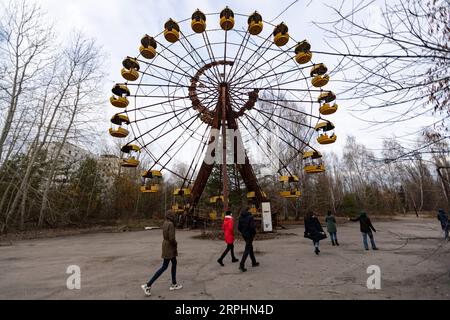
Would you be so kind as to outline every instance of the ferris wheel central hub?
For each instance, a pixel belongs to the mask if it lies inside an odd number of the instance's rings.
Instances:
[[[209,76],[205,73],[211,69],[214,74],[214,69],[221,65],[225,66],[227,65],[232,67],[234,65],[234,61],[220,60],[206,64],[198,70],[196,74],[191,79],[191,84],[188,89],[189,97],[192,103],[192,108],[199,113],[200,120],[207,124],[212,126],[214,122],[215,110],[215,106],[205,106],[203,96],[205,93],[205,88],[209,87],[204,84],[210,82]],[[248,97],[247,101],[242,103],[241,107],[239,109],[233,110],[232,106],[227,102],[228,106],[226,107],[230,112],[231,117],[234,118],[242,117],[245,113],[253,108],[259,97],[259,89],[255,89],[247,93]],[[221,81],[210,89],[217,88],[220,97],[222,96],[228,100],[230,94],[233,94],[233,88],[229,81]],[[225,78],[225,74],[221,74],[221,78]],[[235,94],[239,94],[237,91]],[[197,90],[199,88],[202,90]]]

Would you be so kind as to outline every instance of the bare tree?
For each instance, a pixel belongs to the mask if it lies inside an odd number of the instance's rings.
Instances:
[[[40,7],[36,4],[31,3],[25,0],[19,1],[10,1],[4,8],[2,17],[0,21],[0,50],[1,54],[0,67],[2,77],[0,79],[0,92],[2,104],[6,110],[6,115],[1,123],[2,127],[0,135],[0,161],[5,162],[4,151],[7,140],[11,133],[11,129],[16,118],[17,113],[22,103],[27,108],[25,99],[20,100],[26,96],[31,99],[30,92],[35,84],[34,80],[47,65],[46,55],[52,39],[51,27],[42,23],[43,16]],[[9,149],[12,150],[15,139],[11,139]]]
[[[375,125],[385,125],[409,120],[427,113],[433,113],[440,117],[435,124],[443,123],[449,116],[450,90],[449,86],[450,74],[450,6],[448,0],[430,0],[426,1],[400,0],[389,1],[367,0],[343,1],[339,5],[331,8],[338,17],[332,21],[317,24],[320,28],[324,29],[329,40],[329,48],[335,51],[326,53],[341,58],[339,67],[335,69],[336,76],[343,75],[340,80],[344,87],[343,93],[339,94],[340,100],[347,100],[356,116]],[[390,111],[380,115],[374,120],[374,112],[384,109]],[[442,130],[447,130],[446,126],[441,126]],[[356,112],[364,113],[358,116]]]
[[[48,195],[57,167],[58,162],[63,148],[74,125],[76,119],[83,113],[83,109],[90,108],[96,102],[95,97],[99,93],[98,84],[102,76],[101,70],[102,60],[102,56],[99,49],[96,45],[94,40],[85,38],[79,33],[74,36],[68,49],[64,52],[63,59],[65,67],[69,70],[70,77],[67,80],[68,87],[72,88],[72,92],[69,92],[67,96],[68,104],[65,111],[66,119],[64,127],[63,135],[59,141],[59,146],[52,157],[53,163],[48,175],[46,184],[44,188],[38,226],[42,225],[45,214],[48,204]]]

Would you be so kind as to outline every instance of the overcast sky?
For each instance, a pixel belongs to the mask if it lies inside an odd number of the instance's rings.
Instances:
[[[120,75],[121,63],[124,57],[137,51],[141,37],[145,34],[155,35],[162,31],[164,22],[170,17],[178,21],[189,17],[199,7],[204,13],[214,13],[219,12],[227,5],[237,13],[249,14],[257,9],[266,21],[271,21],[284,9],[294,1],[290,0],[277,1],[259,0],[233,1],[179,0],[162,1],[150,0],[63,0],[39,0],[42,6],[54,21],[59,35],[66,36],[74,29],[80,30],[91,37],[96,38],[109,57],[105,62],[107,74],[105,81],[105,98],[109,97],[112,84],[122,81]],[[329,118],[337,127],[338,143],[326,147],[323,151],[332,150],[340,154],[347,135],[354,135],[360,137],[359,141],[365,144],[369,149],[378,150],[381,146],[382,138],[395,135],[404,137],[404,142],[414,142],[415,138],[409,133],[418,131],[422,126],[435,120],[431,117],[423,117],[397,126],[391,125],[377,130],[367,129],[368,124],[357,119],[347,110],[345,104],[341,103],[339,112]],[[289,27],[291,35],[296,39],[308,39],[315,50],[327,50],[322,32],[311,21],[326,21],[332,18],[332,11],[325,6],[338,1],[304,1],[300,0],[273,23],[285,22]],[[105,120],[105,139],[111,141],[106,132],[109,125],[109,120],[114,111],[105,100],[105,104],[99,107],[99,111]],[[384,111],[362,115],[354,114],[369,119],[377,119],[385,117]],[[372,16],[367,18],[374,24],[378,23],[379,10],[375,5],[371,11]],[[328,56],[321,56],[319,60],[325,63],[332,70],[335,60]],[[333,90],[339,85],[331,81],[327,87]]]

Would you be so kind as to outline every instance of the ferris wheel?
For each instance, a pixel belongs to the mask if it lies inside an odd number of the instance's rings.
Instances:
[[[221,160],[223,192],[210,200],[222,201],[224,211],[228,209],[228,180],[226,164],[235,164],[247,188],[249,201],[258,204],[268,199],[260,187],[248,154],[260,154],[276,166],[282,188],[280,195],[288,199],[297,199],[300,195],[298,184],[299,178],[293,174],[289,164],[294,158],[303,157],[306,173],[320,173],[325,171],[321,153],[313,146],[335,143],[334,124],[323,117],[337,112],[336,94],[323,88],[329,81],[328,68],[322,63],[315,63],[310,43],[306,40],[295,41],[285,23],[275,25],[265,21],[257,11],[249,15],[237,14],[227,7],[219,13],[205,14],[197,9],[190,18],[179,21],[168,19],[162,32],[154,36],[144,35],[139,50],[124,59],[121,74],[125,81],[113,86],[110,103],[119,110],[111,119],[110,135],[123,140],[121,167],[137,168],[144,157],[151,163],[142,174],[142,193],[159,193],[161,179],[165,173],[178,177],[181,182],[173,195],[181,199],[173,208],[177,212],[191,212],[198,203],[215,164],[205,160],[213,142],[221,142],[210,154]],[[241,141],[244,148],[240,155],[236,142]],[[187,167],[180,171],[176,165],[182,161]],[[282,157],[290,149],[291,158]],[[300,132],[291,128],[301,128]],[[249,152],[252,147],[257,152]]]

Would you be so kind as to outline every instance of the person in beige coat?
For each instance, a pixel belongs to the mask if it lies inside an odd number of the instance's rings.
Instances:
[[[156,280],[166,271],[171,261],[172,265],[171,272],[172,279],[172,283],[169,289],[172,291],[182,289],[182,285],[177,283],[176,276],[177,261],[176,257],[178,256],[177,247],[177,243],[175,235],[175,227],[176,215],[171,211],[166,212],[166,219],[162,227],[163,235],[162,250],[162,254],[163,264],[162,266],[147,283],[141,286],[147,296],[151,296],[151,287]]]

